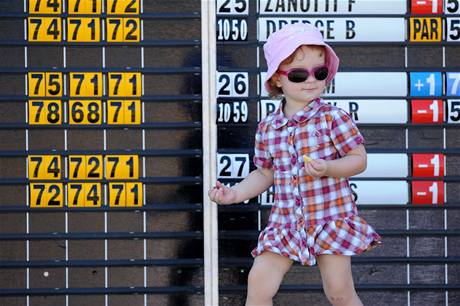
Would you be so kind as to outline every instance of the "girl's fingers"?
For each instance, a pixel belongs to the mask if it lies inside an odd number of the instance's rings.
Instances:
[[[221,204],[221,201],[224,200],[228,193],[229,190],[230,189],[221,183],[222,182],[216,181],[216,185],[210,189],[209,194],[210,199],[214,202]]]
[[[318,171],[319,171],[323,170],[321,169],[322,167],[322,163],[316,160],[314,160],[310,163],[313,168],[314,169]]]
[[[216,193],[216,203],[221,204],[222,194],[221,190],[219,189]]]
[[[213,188],[215,187],[211,188],[208,192],[208,195],[210,198],[212,194],[215,189]]]
[[[213,198],[216,198],[217,194],[217,190],[216,188],[213,192]]]
[[[209,190],[208,194],[213,202],[216,197],[217,193],[220,187],[220,182],[217,181],[215,186],[214,186]]]
[[[310,163],[313,170],[316,174],[316,176],[322,176],[324,173],[326,169],[326,164],[324,160],[315,160]]]
[[[309,164],[313,169],[317,169],[318,165],[316,161],[317,160],[312,160]]]
[[[217,189],[213,189],[211,192],[211,193],[210,197],[212,201],[216,202],[217,194]]]
[[[209,194],[209,198],[213,201],[214,197],[214,189],[212,189]]]
[[[318,171],[313,167],[312,163],[313,161],[311,162],[307,165],[309,174],[312,176],[318,176]]]
[[[311,162],[306,165],[308,166],[306,166],[309,173],[310,174],[312,174],[313,168],[311,164]]]

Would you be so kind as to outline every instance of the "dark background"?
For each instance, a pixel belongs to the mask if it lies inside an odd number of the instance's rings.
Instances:
[[[0,186],[0,289],[25,289],[29,273],[29,288],[44,288],[48,291],[41,295],[30,295],[29,305],[66,305],[66,295],[52,295],[53,288],[66,288],[66,275],[69,289],[68,305],[104,305],[104,290],[89,295],[83,288],[105,288],[105,265],[98,262],[108,256],[107,288],[134,288],[127,294],[109,294],[108,305],[144,305],[144,265],[147,286],[161,289],[159,294],[147,294],[147,305],[203,305],[204,269],[203,265],[202,176],[201,97],[200,0],[143,0],[144,13],[158,14],[183,13],[190,17],[144,18],[144,41],[176,41],[180,44],[160,46],[152,44],[144,45],[144,67],[155,69],[144,73],[144,122],[155,126],[145,128],[145,151],[142,151],[142,128],[106,128],[106,150],[138,150],[141,158],[145,156],[145,173],[140,169],[140,179],[147,178],[145,207],[137,210],[94,209],[60,209],[52,211],[27,209],[26,142],[30,153],[64,151],[66,141],[68,151],[88,150],[102,153],[104,149],[104,128],[69,128],[66,133],[63,127],[44,128],[30,127],[27,136],[25,127],[8,128],[7,124],[25,124],[25,53],[29,71],[49,71],[53,69],[103,69],[102,54],[103,44],[66,45],[64,68],[64,46],[59,44],[21,44],[24,38],[24,18],[4,15],[0,20]],[[259,227],[265,226],[269,210],[256,204],[258,199],[252,199],[246,207],[219,208],[219,230],[226,234],[241,230],[251,234],[243,238],[219,237],[219,267],[220,305],[244,305],[247,275],[252,261],[250,251],[255,246]],[[401,286],[407,284],[407,261],[376,263],[378,257],[405,257],[408,253],[406,236],[383,236],[385,245],[353,261],[353,276],[364,305],[408,305],[408,291]],[[448,255],[458,260],[448,264],[447,282],[458,287],[449,291],[449,305],[460,305],[459,282],[459,247],[460,211],[455,208],[439,209],[435,207],[413,208],[409,203],[406,208],[360,208],[360,214],[379,231],[396,230],[439,230],[444,230],[444,213],[447,212],[447,228],[458,233],[447,238]],[[260,47],[261,66],[257,67],[256,1],[250,1],[248,43],[232,44],[218,44],[217,53],[218,72],[228,68],[249,72],[249,97],[257,97],[257,68],[264,72],[266,68]],[[374,71],[390,68],[405,72],[405,46],[400,44],[370,45],[332,45],[341,60],[341,68],[370,68]],[[408,245],[410,257],[437,257],[437,263],[410,263],[410,283],[440,286],[445,283],[445,237],[441,236],[410,236]],[[328,305],[320,286],[321,282],[318,268],[294,265],[283,281],[284,286],[275,298],[274,305]],[[257,100],[249,101],[249,124],[245,126],[218,125],[218,153],[225,153],[231,150],[252,154],[257,115]],[[91,233],[118,232],[122,233],[137,232],[169,232],[164,238],[149,238],[145,240],[147,260],[162,259],[163,263],[113,265],[115,260],[144,259],[144,239],[107,239],[107,250],[103,239],[67,239],[68,265],[53,266],[53,261],[66,259],[66,239],[58,236],[66,232],[66,223],[68,233]],[[367,140],[367,149],[372,152],[392,148],[405,150],[406,126],[396,127],[359,127]],[[407,71],[423,67],[428,71],[442,69],[443,43],[424,45],[408,44]],[[141,70],[141,44],[123,46],[105,45],[105,68],[122,71],[129,67],[134,71]],[[443,150],[443,127],[408,127],[409,148]],[[446,305],[444,289],[414,289],[410,291],[410,305]],[[445,45],[446,67],[460,69],[459,46]],[[25,234],[28,227],[30,234],[45,233],[58,233],[56,238],[44,240],[6,239],[13,234]],[[0,13],[23,13],[23,1],[0,1]],[[458,130],[450,127],[445,130],[447,149],[458,149],[460,145]],[[458,176],[460,164],[459,154],[449,154],[447,158],[447,176]],[[447,203],[458,203],[459,182],[450,179],[447,183]],[[0,305],[26,305],[26,296],[20,294],[16,296],[0,296]],[[28,243],[30,262],[40,261],[38,266],[28,264],[26,252]],[[307,288],[293,292],[291,285],[301,285]],[[195,234],[194,238],[183,238],[183,232]],[[178,123],[196,124],[191,127],[180,127]],[[376,289],[377,284],[384,285],[384,289]],[[8,267],[13,262],[22,266]],[[84,266],[74,266],[82,260]],[[177,124],[173,129],[167,123]],[[160,72],[154,68],[166,68]]]

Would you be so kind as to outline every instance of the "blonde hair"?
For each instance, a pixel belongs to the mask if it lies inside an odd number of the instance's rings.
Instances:
[[[269,84],[271,89],[268,92],[269,97],[273,99],[276,99],[281,97],[283,93],[282,88],[278,87],[276,84],[276,82],[273,77],[278,76],[278,72],[276,71],[273,75],[268,81]],[[292,63],[298,51],[302,49],[300,45],[293,53],[280,63],[280,66],[286,64],[286,65]],[[309,48],[323,52],[323,54],[327,54],[324,46],[316,45],[304,45]],[[327,61],[327,57],[326,57],[325,62],[326,66],[328,64]]]

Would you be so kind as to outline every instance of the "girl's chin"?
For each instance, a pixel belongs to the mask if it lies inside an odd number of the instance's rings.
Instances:
[[[318,95],[304,95],[300,97],[291,98],[291,100],[302,104],[306,102],[307,101],[309,102],[316,99],[316,98],[321,97]]]
[[[307,91],[303,91],[301,95],[298,96],[301,97],[304,99],[314,99],[320,96],[320,94],[318,92],[314,91],[309,92]]]
[[[303,90],[299,92],[298,93],[297,91],[295,95],[290,96],[291,99],[295,101],[302,101],[302,102],[306,100],[310,101],[319,97],[320,97],[321,93],[316,90]]]

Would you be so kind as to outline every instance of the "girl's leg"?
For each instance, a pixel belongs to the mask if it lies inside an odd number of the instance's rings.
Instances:
[[[351,260],[350,256],[334,255],[324,254],[326,255],[320,255],[317,259],[318,265],[320,270],[325,293],[329,301],[335,306],[363,306],[363,305],[356,292],[354,286],[351,269]]]
[[[273,297],[277,292],[284,275],[289,269],[293,261],[288,258],[271,252],[266,251],[255,258],[253,265],[249,273],[248,280],[248,293],[247,295],[246,306],[271,306]]]

